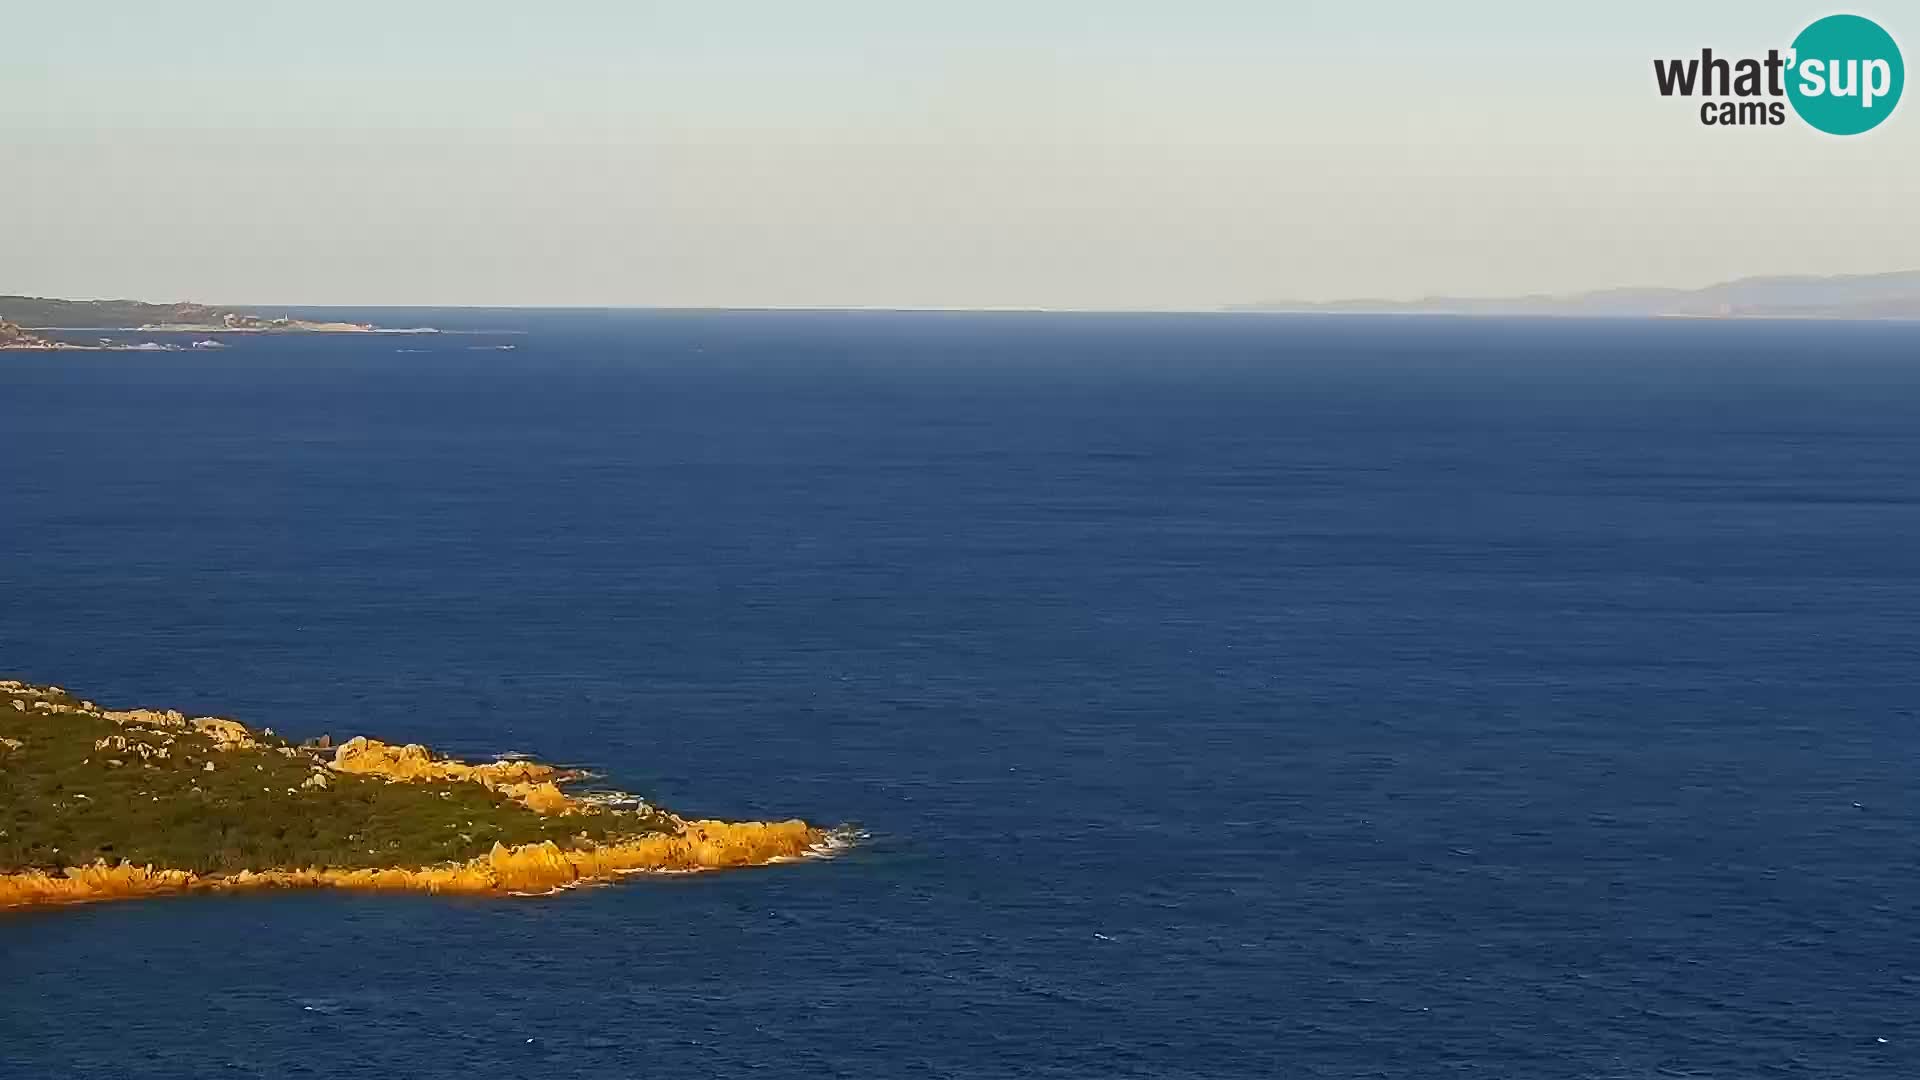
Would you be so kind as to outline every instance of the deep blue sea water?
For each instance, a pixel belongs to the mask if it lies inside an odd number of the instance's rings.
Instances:
[[[491,332],[437,337],[242,338],[224,353],[5,355],[0,379],[0,673],[67,686],[102,701],[218,712],[295,735],[371,733],[473,755],[515,750],[582,764],[689,813],[861,823],[872,839],[843,859],[509,901],[319,894],[164,900],[0,916],[0,1077],[710,1077],[1896,1078],[1920,1071],[1920,325],[1152,316],[467,311],[374,315]]]

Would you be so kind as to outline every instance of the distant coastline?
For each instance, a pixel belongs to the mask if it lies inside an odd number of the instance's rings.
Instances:
[[[1748,277],[1696,289],[1648,288],[1618,288],[1560,295],[1538,294],[1502,297],[1464,297],[1434,296],[1411,300],[1361,299],[1320,302],[1279,300],[1229,306],[1226,311],[1246,313],[1388,315],[1447,314],[1451,315],[1645,318],[1877,320],[1920,319],[1920,270],[1868,275]]]
[[[205,339],[183,344],[171,342],[122,342],[109,338],[101,338],[91,343],[74,342],[50,337],[29,330],[0,317],[0,350],[13,351],[115,351],[168,352],[226,348],[220,341]]]
[[[319,322],[283,318],[270,321],[270,325],[191,324],[149,324],[134,328],[143,332],[188,333],[347,333],[390,334],[432,334],[441,332],[435,327],[389,328],[366,324]]]
[[[473,308],[477,311],[562,311],[575,310],[694,313],[999,314],[1151,315],[1156,314],[1267,314],[1343,316],[1421,316],[1731,320],[1872,321],[1920,321],[1920,270],[1865,275],[1748,277],[1694,289],[1625,287],[1561,294],[1542,293],[1506,296],[1429,296],[1412,299],[1368,298],[1329,300],[1275,299],[1207,308],[1123,309],[1040,307],[668,306]],[[124,300],[83,300],[0,295],[0,350],[167,351],[221,347],[220,336],[257,334],[484,335],[525,334],[524,328],[447,329],[433,326],[389,326],[330,318],[264,314],[191,302],[164,303]],[[72,340],[75,335],[103,333],[205,335],[195,342],[125,342],[106,337],[90,341]],[[395,307],[391,310],[417,315],[428,310],[462,310]],[[347,309],[315,307],[309,313],[322,316]]]
[[[49,334],[107,331],[195,334],[268,333],[392,333],[415,334],[438,333],[433,327],[386,328],[369,323],[309,320],[285,316],[269,317],[192,302],[161,304],[127,300],[78,300],[22,296],[0,296],[0,349],[27,350],[146,351],[177,351],[183,348],[215,347],[200,341],[187,346],[147,342],[131,344],[105,339],[91,343],[66,341]]]

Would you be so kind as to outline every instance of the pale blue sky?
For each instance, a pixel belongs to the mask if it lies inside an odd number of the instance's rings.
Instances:
[[[1833,140],[1798,126],[1716,132],[1652,89],[1650,59],[1702,48],[1760,54],[1834,8],[1782,2],[1360,2],[812,2],[291,3],[184,0],[162,4],[63,2],[0,9],[10,62],[0,73],[1,292],[197,298],[229,303],[1201,307],[1265,298],[1552,291],[1620,284],[1698,284],[1749,273],[1873,271],[1920,266],[1920,102],[1864,138]],[[1907,43],[1920,39],[1920,11],[1883,3],[1859,7]]]

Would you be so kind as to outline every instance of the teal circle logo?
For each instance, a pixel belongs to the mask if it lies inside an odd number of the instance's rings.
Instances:
[[[1876,127],[1890,115],[1900,99],[1904,84],[1904,67],[1898,44],[1879,24],[1858,15],[1828,15],[1806,27],[1793,42],[1793,60],[1786,90],[1793,108],[1804,121],[1822,132],[1835,135],[1857,135]]]

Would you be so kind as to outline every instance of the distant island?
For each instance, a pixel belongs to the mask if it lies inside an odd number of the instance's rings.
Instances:
[[[44,331],[82,331],[117,330],[182,333],[434,333],[432,328],[385,328],[365,323],[306,320],[288,316],[268,317],[191,302],[159,304],[127,300],[75,300],[20,296],[0,296],[0,320],[14,327],[16,332],[40,331],[39,344],[10,344],[0,338],[0,348],[59,348],[65,344],[45,338]]]
[[[1343,314],[1444,314],[1521,316],[1866,319],[1920,319],[1920,270],[1868,275],[1750,277],[1697,289],[1619,288],[1563,295],[1542,294],[1489,298],[1431,297],[1406,301],[1375,299],[1317,302],[1281,300],[1233,306],[1227,310],[1253,312]]]
[[[571,794],[562,788],[583,775],[548,764],[510,759],[475,765],[435,755],[420,745],[395,746],[358,736],[334,747],[325,736],[297,744],[232,720],[151,709],[111,710],[54,687],[0,679],[0,909],[170,893],[309,887],[489,894],[542,893],[641,872],[676,872],[759,865],[821,854],[837,843],[829,833],[802,821],[742,822],[688,820],[619,792]]]

